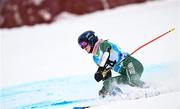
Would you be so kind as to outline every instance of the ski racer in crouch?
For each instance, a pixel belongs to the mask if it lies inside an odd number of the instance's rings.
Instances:
[[[88,53],[92,53],[94,62],[97,64],[98,68],[94,76],[94,77],[97,82],[104,81],[102,89],[99,91],[99,95],[103,97],[104,97],[107,95],[116,95],[118,91],[121,92],[121,88],[120,90],[117,86],[117,84],[127,84],[134,87],[143,87],[144,83],[144,82],[140,80],[143,70],[143,66],[138,60],[131,56],[127,53],[124,52],[113,43],[108,41],[108,40],[99,39],[97,35],[96,36],[94,31],[86,31],[80,35],[78,39],[78,43],[82,49],[85,49]],[[119,74],[118,76],[112,77],[111,70],[113,70]]]

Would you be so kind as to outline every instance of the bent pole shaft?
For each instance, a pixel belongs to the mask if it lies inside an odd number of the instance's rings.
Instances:
[[[149,44],[162,37],[171,32],[175,30],[175,28],[173,28],[168,31],[162,34],[157,37],[142,45],[136,49],[130,54],[125,58],[118,63],[119,64],[120,64],[128,57],[132,55],[142,48]]]
[[[173,28],[168,31],[160,35],[146,43],[142,45],[136,49],[129,55],[118,63],[119,64],[120,64],[127,58],[135,53],[142,48],[151,43],[162,37],[171,32],[175,30],[175,28]],[[111,68],[107,70],[106,70],[105,74],[106,73],[110,70],[113,68]]]
[[[155,41],[160,38],[173,31],[174,30],[176,29],[174,28],[173,28],[168,31],[164,33],[153,39],[139,47],[133,51],[130,55],[132,55],[139,50],[149,44]]]

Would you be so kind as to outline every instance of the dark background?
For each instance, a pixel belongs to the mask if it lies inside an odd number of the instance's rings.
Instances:
[[[19,27],[25,25],[33,25],[43,23],[50,23],[54,21],[55,17],[63,12],[67,12],[72,13],[78,15],[82,15],[87,13],[91,13],[97,11],[103,10],[107,8],[109,9],[128,4],[137,3],[141,3],[147,1],[145,0],[0,0],[0,28],[8,28]],[[108,3],[108,8],[107,6]]]

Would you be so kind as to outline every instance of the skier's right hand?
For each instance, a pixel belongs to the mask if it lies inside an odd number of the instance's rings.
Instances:
[[[95,80],[98,82],[104,79],[103,78],[102,72],[104,71],[104,67],[99,67],[94,76]]]
[[[112,73],[111,75],[111,70],[110,69],[106,69],[103,67],[99,67],[97,71],[94,76],[95,80],[98,82],[102,80],[104,81],[105,80],[109,78],[110,76],[111,78]]]
[[[98,82],[102,80],[103,79],[103,75],[101,73],[97,72],[96,72],[94,76],[95,80]]]

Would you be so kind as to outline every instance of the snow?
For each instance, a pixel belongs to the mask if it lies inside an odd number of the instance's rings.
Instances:
[[[0,31],[0,37],[1,35],[0,40],[0,86],[2,86],[2,35]]]
[[[98,106],[92,107],[99,109],[118,108],[131,109],[134,107],[141,109],[162,109],[177,109],[179,105],[179,100],[180,77],[179,73],[180,69],[180,59],[179,28],[179,8],[180,2],[177,0],[163,0],[161,1],[153,1],[140,4],[128,5],[126,6],[104,11],[100,11],[86,15],[81,16],[69,15],[66,13],[57,17],[62,18],[51,24],[44,24],[31,27],[26,26],[14,29],[4,29],[0,30],[0,39],[2,44],[0,44],[1,56],[0,60],[1,68],[0,79],[1,83],[0,86],[2,90],[0,90],[0,103],[2,103],[5,109],[11,109],[17,107],[31,107],[35,106],[40,108],[52,103],[57,104],[62,100],[80,100],[93,98],[97,98],[97,92],[102,86],[102,82],[96,83],[93,76],[98,67],[92,62],[92,55],[88,54],[78,46],[77,41],[78,35],[87,30],[94,30],[98,34],[100,38],[107,39],[118,44],[123,50],[130,53],[138,47],[172,28],[176,30],[172,32],[143,48],[133,55],[135,57],[143,63],[145,70],[141,79],[151,85],[153,89],[161,92],[161,95],[146,98],[134,99],[135,94],[130,96],[131,99],[107,101],[108,103]],[[68,106],[84,104],[76,101],[76,103],[69,104]],[[62,108],[57,105],[48,107],[46,108]],[[92,104],[97,101],[85,102],[85,104]]]
[[[130,107],[133,108],[133,107],[139,109],[178,109],[180,108],[178,104],[179,104],[179,100],[177,96],[177,95],[180,96],[180,95],[179,91],[178,93],[171,93],[163,95],[161,95],[149,98],[148,99],[146,98],[134,100],[127,100],[119,102],[120,101],[113,101],[106,104],[105,105],[97,106],[92,107],[91,109],[120,109],[118,108],[126,109],[130,109]]]

